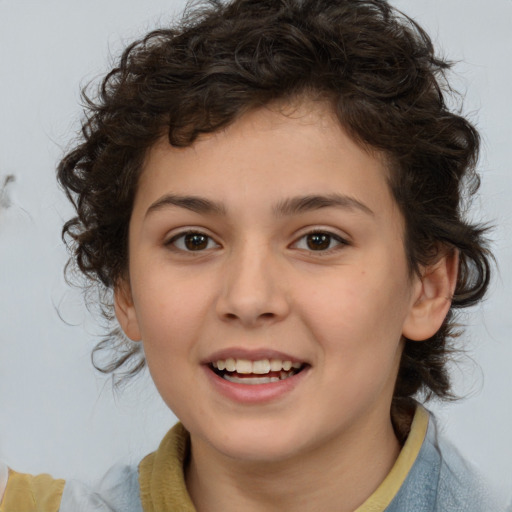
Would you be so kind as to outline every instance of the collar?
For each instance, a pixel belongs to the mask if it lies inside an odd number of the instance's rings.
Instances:
[[[181,423],[177,423],[166,435],[157,450],[143,459],[139,465],[139,479],[141,500],[144,512],[160,512],[164,510],[178,510],[182,512],[197,512],[187,491],[184,475],[184,465],[189,454],[190,436]],[[426,435],[429,418],[429,413],[418,404],[411,426],[409,435],[391,471],[376,490],[355,512],[383,512],[402,486],[418,455]]]

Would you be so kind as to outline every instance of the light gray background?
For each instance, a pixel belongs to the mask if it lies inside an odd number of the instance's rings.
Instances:
[[[100,330],[84,309],[80,293],[66,286],[61,273],[67,256],[60,240],[60,227],[71,212],[54,180],[54,167],[78,128],[80,86],[109,69],[109,54],[117,55],[127,42],[171,18],[185,3],[181,0],[128,1],[124,0],[0,0],[0,176],[15,174],[17,181],[9,189],[11,207],[0,213],[0,455],[11,467],[28,472],[49,472],[57,476],[91,479],[99,476],[116,461],[137,461],[154,448],[175,419],[160,401],[147,375],[136,380],[120,397],[113,394],[108,380],[94,373],[88,356]],[[471,311],[464,320],[470,327],[461,341],[469,351],[463,363],[454,369],[458,392],[467,396],[462,402],[435,407],[447,436],[498,485],[512,496],[512,342],[510,338],[512,323],[512,177],[512,103],[511,98],[512,0],[394,0],[396,5],[425,26],[444,54],[457,61],[455,86],[467,93],[465,109],[481,131],[483,138],[481,199],[476,203],[472,214],[497,223],[493,236],[500,272],[493,281],[491,295],[484,305]],[[58,309],[68,324],[59,319]]]

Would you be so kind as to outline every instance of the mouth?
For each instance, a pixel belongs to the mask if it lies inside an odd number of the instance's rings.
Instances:
[[[274,383],[285,380],[301,372],[308,366],[307,363],[297,362],[293,362],[290,360],[268,359],[252,360],[240,358],[228,358],[226,359],[219,359],[209,363],[210,369],[218,376],[230,382],[248,385],[257,385]]]

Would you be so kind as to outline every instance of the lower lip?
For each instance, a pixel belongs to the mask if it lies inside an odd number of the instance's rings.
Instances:
[[[204,366],[204,369],[214,389],[214,390],[231,400],[241,403],[251,404],[267,402],[276,400],[292,392],[294,388],[302,382],[309,372],[310,367],[306,367],[298,373],[285,379],[276,382],[261,384],[244,384],[231,382],[221,377],[211,370],[209,366]]]

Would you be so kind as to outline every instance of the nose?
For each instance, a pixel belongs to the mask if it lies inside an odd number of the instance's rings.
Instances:
[[[247,327],[256,327],[260,325],[276,322],[285,318],[290,311],[287,289],[286,277],[276,255],[272,255],[271,248],[263,249],[246,244],[240,251],[234,251],[231,257],[226,259],[223,277],[223,285],[217,301],[217,314],[224,321],[235,322]]]

